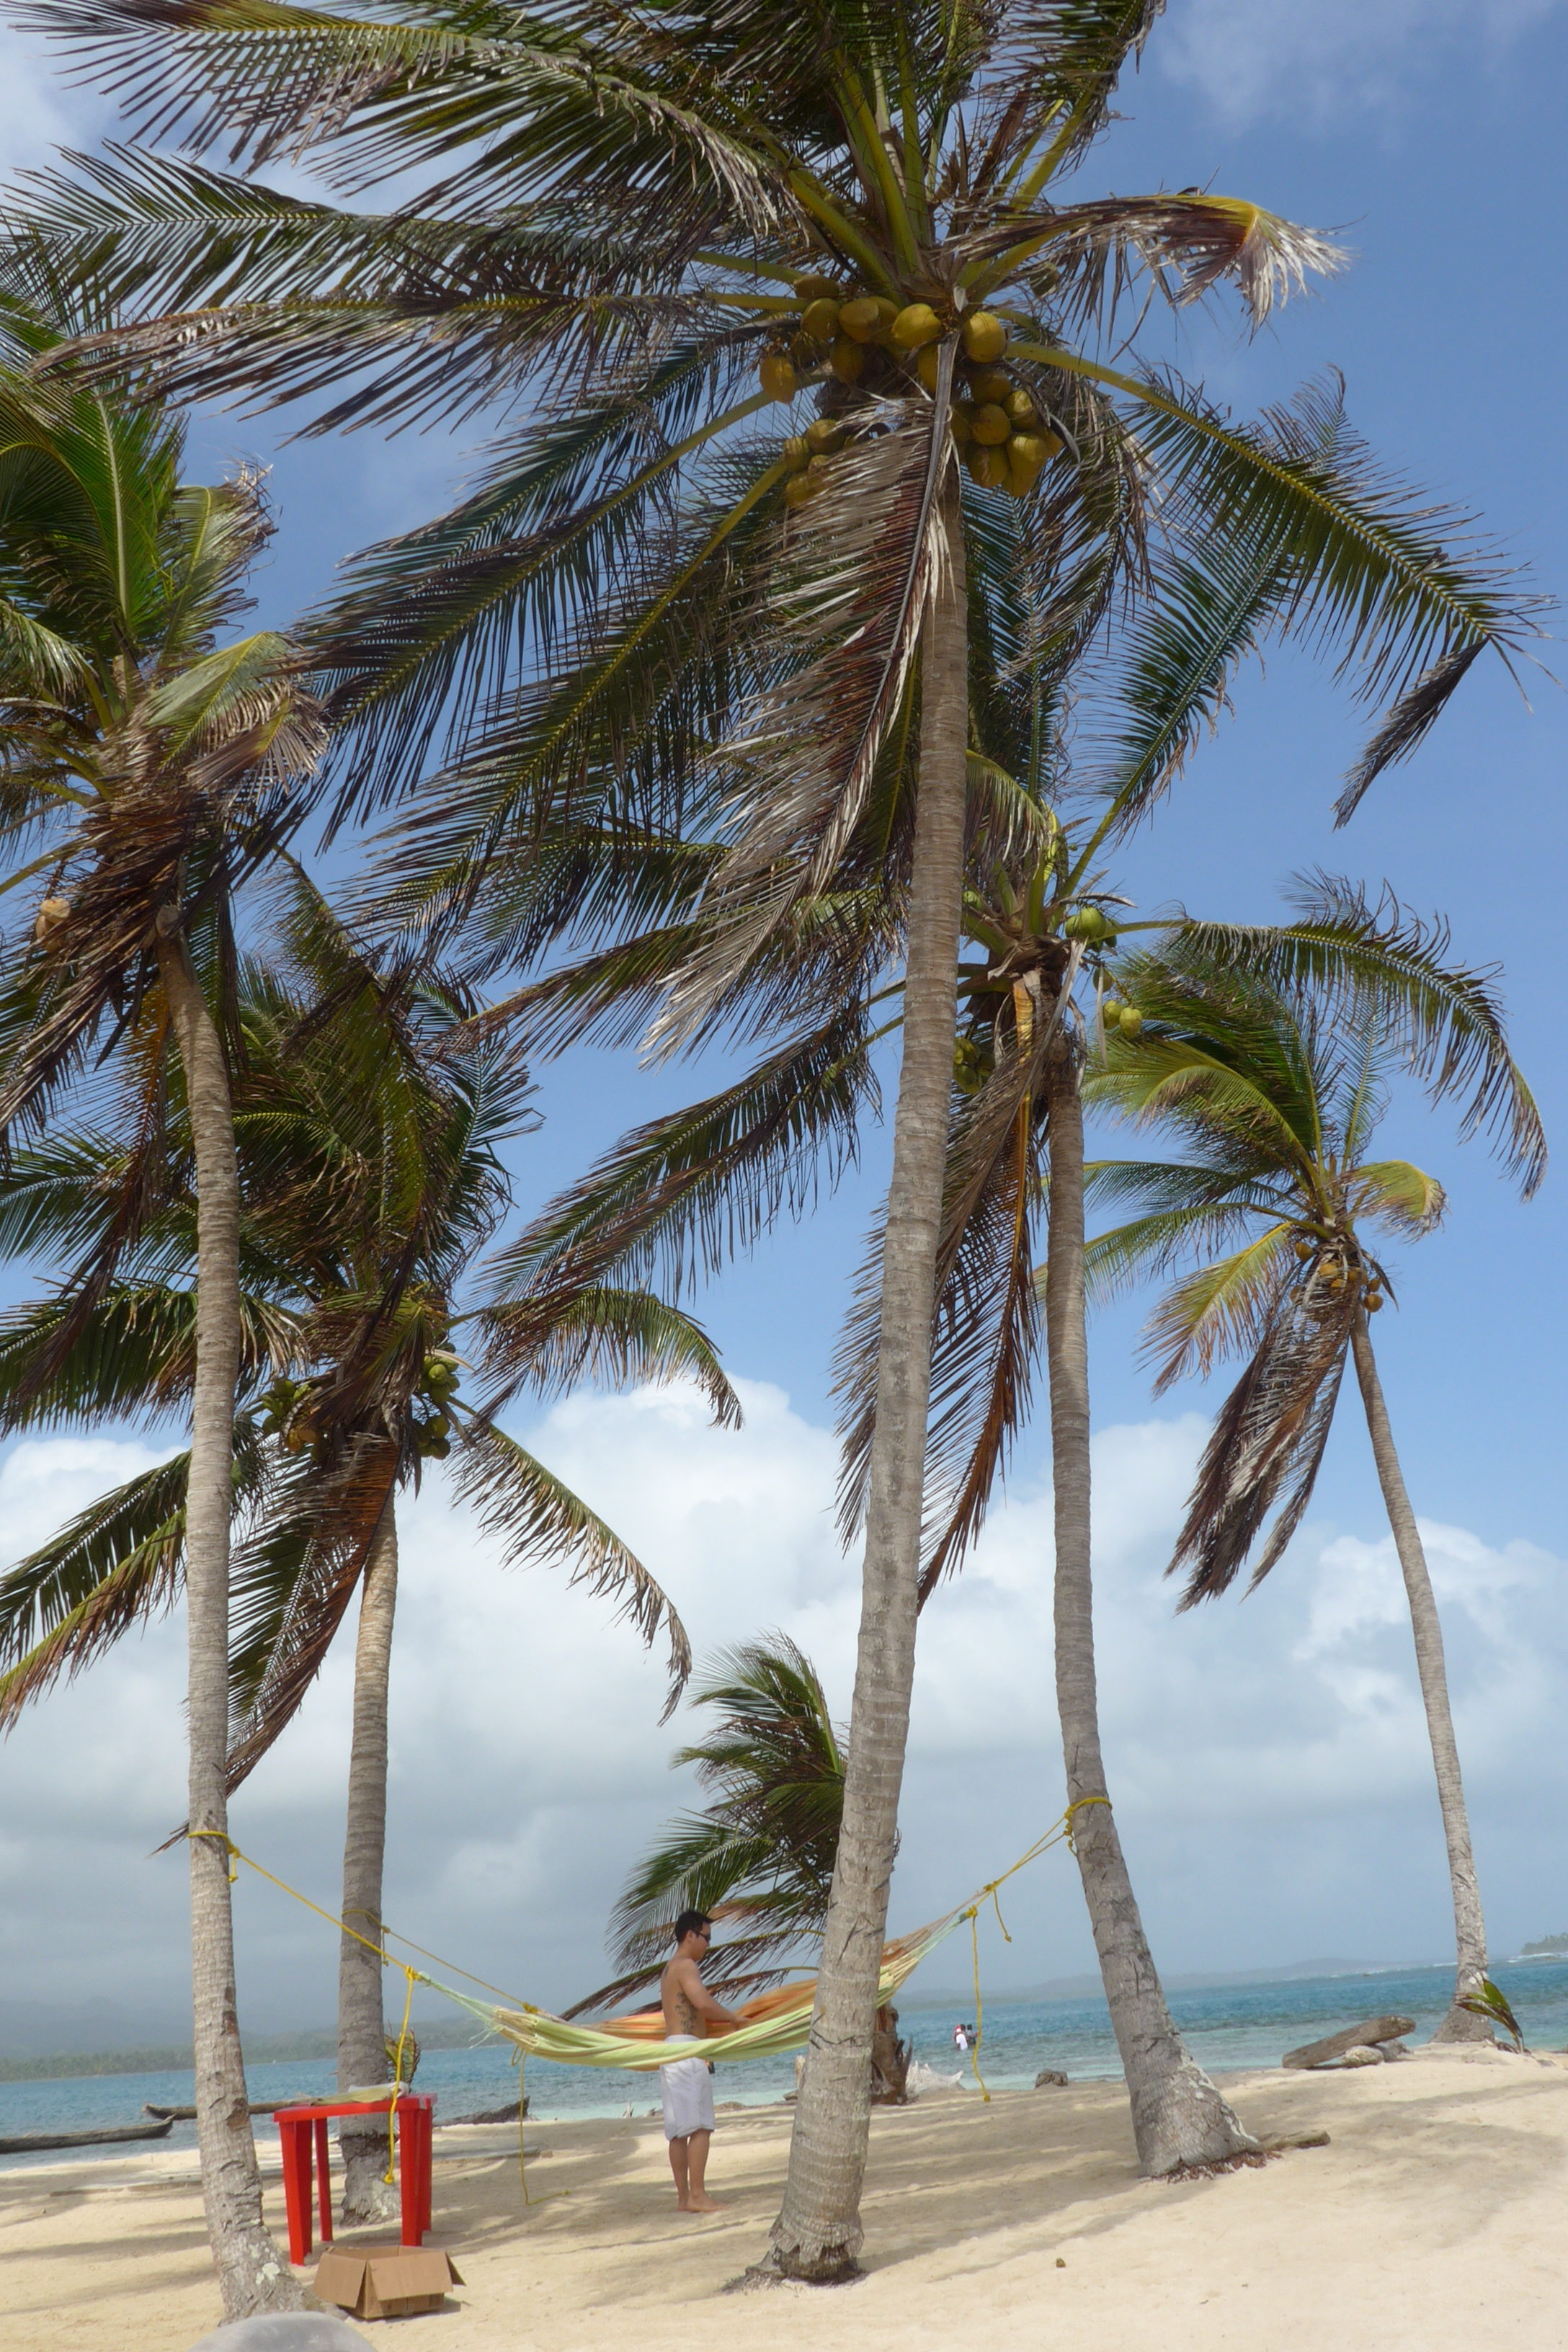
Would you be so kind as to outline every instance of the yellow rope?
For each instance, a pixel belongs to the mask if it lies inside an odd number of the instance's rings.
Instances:
[[[1110,1798],[1102,1794],[1091,1794],[1072,1801],[1058,1822],[1036,1842],[1018,1861],[996,1879],[987,1884],[962,1915],[971,1923],[975,2014],[974,2038],[968,2053],[975,2080],[984,2102],[990,2104],[990,2094],[978,2064],[978,2049],[983,2037],[984,2014],[978,1945],[978,1916],[986,1900],[991,1900],[1004,1940],[1010,1944],[1012,1940],[1000,1910],[998,1893],[1000,1886],[1041,1854],[1062,1842],[1076,1854],[1074,1841],[1074,1816],[1080,1808],[1097,1804],[1110,1805]]]

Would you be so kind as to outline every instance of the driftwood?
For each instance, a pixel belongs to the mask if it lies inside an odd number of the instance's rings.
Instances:
[[[1384,2016],[1370,2019],[1321,2040],[1286,2053],[1280,2063],[1289,2070],[1308,2070],[1342,2060],[1351,2050],[1395,2041],[1415,2030],[1415,2021],[1407,2017]]]
[[[157,2123],[65,2133],[38,2133],[0,2137],[0,2154],[16,2154],[110,2144],[164,2139],[172,2129],[172,2117]]]
[[[247,2110],[248,2115],[271,2115],[285,2107],[324,2103],[320,2099],[291,2097],[248,2103]],[[170,2106],[143,2103],[143,2114],[171,2121],[195,2121],[198,2111],[194,2105]]]
[[[1037,2074],[1034,2086],[1037,2090],[1046,2087],[1067,2087],[1068,2080],[1067,2074],[1059,2070],[1047,2069]]]

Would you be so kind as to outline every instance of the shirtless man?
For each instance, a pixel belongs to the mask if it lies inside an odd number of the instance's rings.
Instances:
[[[660,2068],[664,2124],[679,2211],[713,2212],[724,2208],[705,2192],[705,2171],[714,2123],[712,2080],[705,2057],[666,2062]],[[698,1910],[686,1910],[673,1923],[677,1951],[663,1971],[659,1990],[668,2042],[704,2039],[709,2020],[731,2027],[743,2021],[712,1997],[702,1983],[699,1969],[711,1941],[711,1920]]]

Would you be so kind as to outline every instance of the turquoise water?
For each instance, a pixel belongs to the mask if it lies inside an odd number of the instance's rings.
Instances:
[[[1415,2018],[1417,2041],[1428,2034],[1443,2014],[1452,1984],[1452,1969],[1433,1968],[1200,1989],[1173,1993],[1170,2004],[1195,2059],[1212,2073],[1276,2065],[1286,2050],[1371,2015],[1395,2012]],[[993,2088],[1027,2087],[1046,2066],[1079,2078],[1113,2076],[1120,2070],[1107,2011],[1099,1998],[1030,2003],[998,1999],[986,2002],[982,2063]],[[194,2094],[188,2071],[0,2084],[0,2135],[142,2122],[142,2104],[188,2105]],[[647,2076],[536,2064],[527,2070],[531,2117],[543,2121],[643,2112],[657,2105],[657,2084]],[[437,2123],[516,2099],[517,2074],[500,2042],[464,2050],[428,2052],[418,2067],[417,2088],[436,2095]],[[1521,2019],[1528,2042],[1546,2050],[1568,2045],[1568,1961],[1498,1966],[1493,1973]],[[949,2076],[967,2066],[951,2042],[953,2023],[973,2014],[969,2006],[905,2010],[901,2021],[918,2059]],[[319,2060],[254,2065],[249,2071],[251,2096],[288,2103],[331,2095],[331,2068]],[[793,2061],[788,2057],[720,2069],[715,2095],[750,2105],[774,2102],[794,2084]],[[112,2160],[114,2148],[0,2158],[0,2169],[47,2162]],[[195,2149],[195,2126],[176,2124],[165,2147]],[[269,2132],[267,2117],[256,2118],[258,2134]]]

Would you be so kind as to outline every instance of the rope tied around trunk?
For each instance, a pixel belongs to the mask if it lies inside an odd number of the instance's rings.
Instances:
[[[1007,1880],[1058,1843],[1063,1843],[1076,1855],[1074,1814],[1083,1807],[1098,1804],[1110,1805],[1110,1800],[1105,1794],[1093,1794],[1072,1800],[1058,1821],[1009,1869],[980,1890],[974,1901],[960,1916],[971,1924],[976,2032],[968,2053],[975,2080],[984,2101],[989,2105],[991,2095],[978,2064],[978,2048],[983,2038],[984,2011],[978,1944],[978,1916],[989,1900],[1005,1942],[1013,1942],[1000,1910],[998,1890]]]

